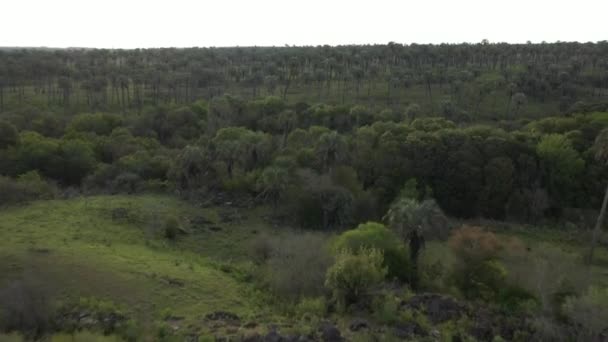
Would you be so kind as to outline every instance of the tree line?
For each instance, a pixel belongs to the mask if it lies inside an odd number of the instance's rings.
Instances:
[[[454,116],[488,116],[494,118],[515,118],[528,101],[541,104],[551,103],[556,110],[567,112],[582,101],[595,102],[606,99],[608,83],[608,42],[597,43],[509,44],[483,42],[478,44],[406,45],[394,43],[364,46],[270,47],[108,50],[98,49],[0,49],[0,112],[27,104],[38,104],[75,111],[106,110],[141,112],[147,105],[172,104],[188,104],[202,98],[207,100],[227,93],[253,99],[268,96],[277,96],[285,100],[337,104],[364,104],[369,107],[389,106],[396,110],[407,105],[402,98],[415,99],[425,112],[436,115],[443,113]]]
[[[200,100],[188,105],[163,105],[146,107],[141,114],[125,115],[106,113],[62,114],[28,108],[2,113],[0,124],[0,174],[15,179],[32,171],[64,188],[73,187],[93,192],[175,191],[194,199],[217,197],[219,193],[236,200],[273,205],[288,218],[303,226],[324,229],[348,227],[356,223],[380,219],[393,201],[413,182],[419,200],[434,199],[447,214],[458,217],[482,217],[532,222],[569,215],[575,207],[577,215],[600,207],[608,177],[605,163],[595,158],[598,153],[596,138],[608,125],[606,112],[583,113],[535,120],[503,121],[493,125],[456,123],[443,117],[416,116],[412,111],[373,110],[361,105],[291,104],[278,97],[247,100],[231,96],[220,96],[208,102]]]

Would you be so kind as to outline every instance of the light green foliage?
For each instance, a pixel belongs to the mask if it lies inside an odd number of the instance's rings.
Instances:
[[[399,321],[400,317],[399,299],[389,294],[384,293],[374,298],[372,302],[372,310],[375,320],[383,324],[389,325],[394,324]]]
[[[311,318],[313,317],[320,318],[325,316],[326,310],[326,305],[325,301],[323,297],[319,297],[315,298],[302,298],[295,308],[296,313],[300,318],[307,317]]]
[[[411,268],[410,261],[407,255],[407,251],[400,238],[393,232],[380,223],[372,222],[367,222],[358,226],[354,229],[345,232],[339,236],[333,244],[333,248],[337,251],[347,249],[357,253],[368,248],[372,248],[381,251],[383,255],[383,264],[387,269],[387,276],[391,278],[395,277],[407,281],[411,274]]]
[[[222,254],[218,249],[237,250],[244,247],[242,240],[251,237],[248,228],[231,228],[236,231],[225,238],[223,232],[202,234],[200,241],[190,237],[178,240],[172,248],[161,236],[146,234],[146,227],[156,222],[161,225],[164,214],[201,215],[201,209],[192,207],[185,202],[163,196],[103,196],[69,200],[36,202],[24,207],[6,208],[0,214],[0,229],[3,233],[0,242],[0,269],[8,280],[20,273],[9,265],[33,268],[49,287],[61,289],[60,301],[73,301],[84,296],[121,303],[126,315],[136,320],[146,322],[150,314],[160,318],[160,311],[169,308],[174,315],[184,317],[184,325],[200,321],[200,315],[219,310],[229,311],[245,317],[250,312],[254,299],[247,294],[250,288],[233,277],[236,271],[231,274],[223,272],[209,257]],[[117,208],[126,208],[130,214],[126,221],[113,219],[111,213]],[[207,210],[203,210],[211,219],[216,220]],[[237,231],[245,229],[242,238]],[[38,249],[47,252],[31,252]]]
[[[382,282],[386,275],[387,271],[383,264],[383,257],[382,252],[376,249],[364,248],[355,253],[347,249],[339,251],[335,259],[335,263],[328,269],[325,281],[325,286],[332,291],[333,296],[343,310],[347,309],[350,304],[356,303],[362,301],[369,300],[372,294],[371,290]]]
[[[537,153],[546,166],[548,170],[551,188],[555,192],[563,191],[562,187],[572,187],[572,184],[584,169],[585,163],[578,153],[572,146],[571,142],[563,135],[557,134],[551,134],[543,137],[537,146]]]

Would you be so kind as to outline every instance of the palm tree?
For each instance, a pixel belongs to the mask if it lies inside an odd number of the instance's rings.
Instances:
[[[258,180],[258,186],[260,190],[258,197],[272,202],[274,208],[276,208],[280,199],[285,192],[290,182],[289,173],[286,169],[274,166],[266,167]]]
[[[320,161],[321,166],[324,171],[331,171],[331,167],[336,163],[342,160],[344,152],[346,151],[346,143],[343,137],[335,131],[331,131],[320,136],[319,140],[315,146],[315,152]]]
[[[596,223],[595,227],[593,231],[592,239],[588,259],[588,264],[592,263],[593,256],[597,241],[598,236],[601,230],[608,205],[608,185],[607,185],[601,208]],[[608,129],[604,129],[598,136],[595,142],[594,147],[596,150],[596,158],[599,162],[604,164],[608,167]]]

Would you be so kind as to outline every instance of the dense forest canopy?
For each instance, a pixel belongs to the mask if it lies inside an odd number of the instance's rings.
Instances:
[[[22,103],[35,94],[48,105],[69,107],[84,110],[103,110],[113,108],[134,108],[140,110],[146,105],[164,103],[186,103],[227,93],[252,98],[274,94],[285,99],[342,104],[364,103],[371,106],[405,106],[411,92],[425,112],[437,114],[451,110],[465,110],[469,116],[499,119],[510,118],[517,115],[526,100],[540,105],[553,101],[551,111],[567,112],[576,102],[605,97],[608,86],[608,42],[511,45],[482,43],[478,44],[436,45],[405,45],[390,43],[386,45],[354,46],[215,48],[112,50],[84,49],[20,49],[0,51],[0,89],[4,95],[14,94],[17,103]]]
[[[9,270],[0,286],[0,333],[17,331],[32,340],[55,332],[102,329],[104,334],[117,333],[126,340],[171,340],[175,336],[238,336],[247,341],[282,340],[274,323],[265,331],[243,317],[266,323],[285,318],[304,340],[343,341],[340,331],[327,318],[339,322],[362,316],[348,323],[348,335],[371,341],[413,338],[495,341],[589,340],[606,336],[606,325],[606,237],[602,230],[608,194],[608,43],[492,44],[486,41],[478,44],[267,47],[110,50],[94,49],[0,49],[0,226],[0,270]],[[69,288],[60,297],[60,315],[43,298],[49,289],[19,275],[32,266],[50,283]],[[112,304],[69,296],[89,293],[135,305],[122,312]],[[252,333],[257,339],[246,339],[243,332]]]
[[[608,122],[604,113],[608,96],[608,42],[507,45],[485,43],[470,45],[402,45],[291,47],[211,48],[128,50],[8,50],[0,52],[0,102],[3,136],[0,173],[14,177],[33,170],[66,186],[120,183],[137,180],[166,182],[185,191],[200,187],[246,193],[257,199],[284,196],[294,187],[307,187],[309,196],[325,198],[333,208],[318,208],[323,226],[344,225],[364,206],[370,218],[379,216],[408,180],[413,179],[450,214],[463,217],[481,216],[529,221],[560,214],[563,208],[599,208],[606,167],[594,161],[592,147],[595,137]]]
[[[509,218],[528,222],[561,215],[565,208],[598,208],[606,179],[605,166],[594,159],[593,141],[608,122],[605,112],[608,101],[608,42],[507,45],[483,43],[478,44],[341,46],[102,50],[91,49],[51,50],[22,49],[0,51],[0,100],[2,138],[0,172],[13,178],[33,170],[61,185],[105,189],[112,183],[115,191],[134,190],[151,183],[185,192],[223,191],[278,203],[280,197],[290,198],[291,210],[316,212],[301,212],[302,224],[327,227],[344,226],[367,219],[380,217],[407,181],[415,179],[420,189],[430,189],[424,196],[435,199],[448,214],[463,217]]]

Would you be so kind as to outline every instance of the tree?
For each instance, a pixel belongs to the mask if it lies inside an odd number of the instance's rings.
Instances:
[[[412,231],[419,230],[421,234],[430,239],[442,239],[447,237],[448,227],[448,223],[447,219],[440,208],[434,200],[425,200],[419,203],[417,200],[405,197],[400,197],[392,203],[387,213],[384,218],[393,229],[404,238],[408,237]]]
[[[19,139],[18,131],[12,124],[4,120],[0,120],[0,150],[10,146],[16,145]]]
[[[334,131],[331,131],[320,136],[320,137],[315,146],[315,153],[319,161],[320,166],[323,171],[331,170],[331,167],[340,161],[344,159],[346,151],[346,144],[344,139],[341,135]]]
[[[173,164],[169,173],[169,177],[176,185],[180,189],[187,190],[191,190],[199,188],[205,184],[205,177],[209,171],[206,150],[199,146],[186,146],[177,156]]]
[[[549,190],[553,195],[558,195],[562,198],[572,193],[573,187],[576,187],[576,180],[583,170],[585,165],[585,161],[580,156],[578,152],[573,148],[571,143],[564,135],[558,134],[550,134],[543,137],[537,146],[536,150],[541,160],[544,164],[548,180]]]
[[[66,184],[75,185],[79,185],[83,178],[95,168],[97,162],[95,158],[94,152],[90,144],[81,140],[68,140],[60,142],[59,146],[59,155],[61,156],[62,166],[61,170],[56,170],[54,175],[56,179],[63,180]]]
[[[518,114],[520,109],[526,104],[527,100],[527,99],[524,93],[518,92],[520,93],[516,93],[512,96],[511,103],[512,101],[514,108],[515,106],[515,111],[513,115],[514,119]]]
[[[425,236],[432,239],[441,238],[445,238],[448,230],[447,221],[441,210],[434,200],[426,200],[422,202],[403,196],[401,196],[392,203],[389,210],[384,218],[389,224],[402,238],[408,245],[410,254],[410,258],[413,270],[412,271],[411,284],[415,289],[418,285],[417,265],[420,251],[425,247]]]
[[[608,205],[608,184],[607,186],[601,208],[594,228],[593,233],[590,249],[587,262],[591,264],[593,260],[594,250],[596,246],[599,233],[603,224],[606,212]],[[608,129],[604,129],[598,136],[596,139],[594,146],[596,150],[596,159],[605,166],[608,166]]]
[[[284,168],[275,166],[270,166],[265,168],[259,178],[257,184],[260,191],[258,197],[264,200],[268,200],[276,207],[279,201],[284,194],[290,183],[289,171]]]

